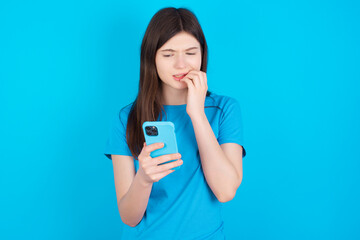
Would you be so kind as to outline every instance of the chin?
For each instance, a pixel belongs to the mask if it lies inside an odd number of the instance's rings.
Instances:
[[[172,86],[173,88],[181,90],[186,89],[187,89],[187,86],[185,82],[180,82],[180,84],[176,84]]]
[[[187,89],[187,84],[184,82],[177,81],[172,79],[169,79],[169,80],[165,82],[163,80],[162,84],[166,85],[167,88],[170,88],[178,90],[183,90]]]

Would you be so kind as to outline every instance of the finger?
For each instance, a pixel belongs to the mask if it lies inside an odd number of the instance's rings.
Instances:
[[[174,168],[183,164],[183,162],[180,158],[179,160],[164,164],[160,165],[156,168],[156,172],[161,172],[166,171],[170,169]]]
[[[164,144],[162,143],[155,143],[153,144],[147,145],[143,148],[144,152],[147,155],[151,155],[149,154],[153,151],[164,147]]]
[[[172,173],[176,170],[168,170],[168,171],[154,175],[152,179],[154,180],[152,181],[158,182],[158,181],[171,173]]]
[[[207,91],[208,87],[207,84],[207,80],[206,73],[201,71],[197,73],[198,78],[194,78],[195,85],[196,83],[198,87],[199,85],[199,88],[198,89],[202,91]],[[196,80],[198,80],[198,82],[197,84]]]
[[[202,86],[206,88],[207,90],[207,76],[205,72],[201,72],[202,78]]]
[[[185,82],[186,83],[189,90],[192,89],[196,88],[195,87],[192,81],[192,80],[189,79],[185,77],[186,78],[184,78],[179,81]]]
[[[174,168],[183,164],[183,160],[181,159],[177,159],[179,160],[174,160],[169,162],[158,165],[155,164],[155,165],[148,166],[146,170],[145,171],[147,175],[152,176],[156,174],[161,173],[170,169]]]
[[[196,74],[198,82],[199,87],[203,87],[204,84],[203,83],[204,79],[203,81],[203,74],[202,73],[204,72],[199,71],[197,72],[196,73]]]
[[[207,77],[206,72],[193,70],[188,73],[193,74],[194,74],[198,76],[200,81],[201,86],[204,87],[206,86],[207,88]]]
[[[204,79],[202,72],[199,72],[198,77],[199,83],[199,87],[203,88],[204,86],[204,81],[203,77]]]
[[[186,78],[186,77],[192,81],[194,86],[196,87],[194,88],[198,88],[201,87],[200,77],[198,73],[197,72],[193,72],[188,74],[184,77]]]
[[[181,154],[177,153],[173,154],[171,154],[163,155],[152,159],[157,163],[159,164],[170,161],[171,160],[176,160],[181,158]]]
[[[167,163],[150,168],[147,172],[149,175],[153,175],[164,172],[170,169],[174,168],[183,164],[183,160],[182,159],[178,159],[180,160],[173,161],[169,163]]]
[[[206,73],[201,71],[200,71],[197,73],[199,77],[199,81],[201,88],[206,88],[207,86],[207,80]]]

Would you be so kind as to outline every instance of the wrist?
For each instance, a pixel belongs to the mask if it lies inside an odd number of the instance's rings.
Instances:
[[[149,187],[151,188],[153,184],[152,182],[147,182],[142,176],[140,172],[140,169],[139,169],[135,176],[134,181],[137,181],[141,186],[145,188],[149,188]]]
[[[195,114],[189,114],[190,119],[191,117],[192,122],[195,122],[207,120],[207,119],[206,115],[204,111],[200,112],[199,112]]]

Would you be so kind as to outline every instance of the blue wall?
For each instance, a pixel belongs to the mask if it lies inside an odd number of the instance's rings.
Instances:
[[[209,90],[237,98],[243,109],[245,147],[248,155],[243,159],[244,177],[235,199],[223,205],[226,233],[229,239],[360,239],[359,145],[360,141],[360,29],[360,4],[355,1],[224,1],[211,3],[207,1],[175,1],[140,1],[134,2],[108,1],[63,1],[59,2],[39,1],[1,1],[0,6],[0,137],[0,181],[1,187],[0,210],[0,239],[118,239],[122,224],[117,209],[112,164],[103,154],[111,119],[120,108],[134,99],[138,88],[140,43],[148,22],[156,11],[166,6],[187,7],[194,11],[203,27],[209,46],[209,61],[208,78]]]

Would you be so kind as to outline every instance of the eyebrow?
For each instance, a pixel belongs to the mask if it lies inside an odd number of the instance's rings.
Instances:
[[[171,49],[163,49],[165,50],[161,50],[161,52],[168,51],[173,52],[177,52],[175,50]],[[193,50],[194,49],[198,49],[198,47],[192,47],[185,50],[186,51]]]

